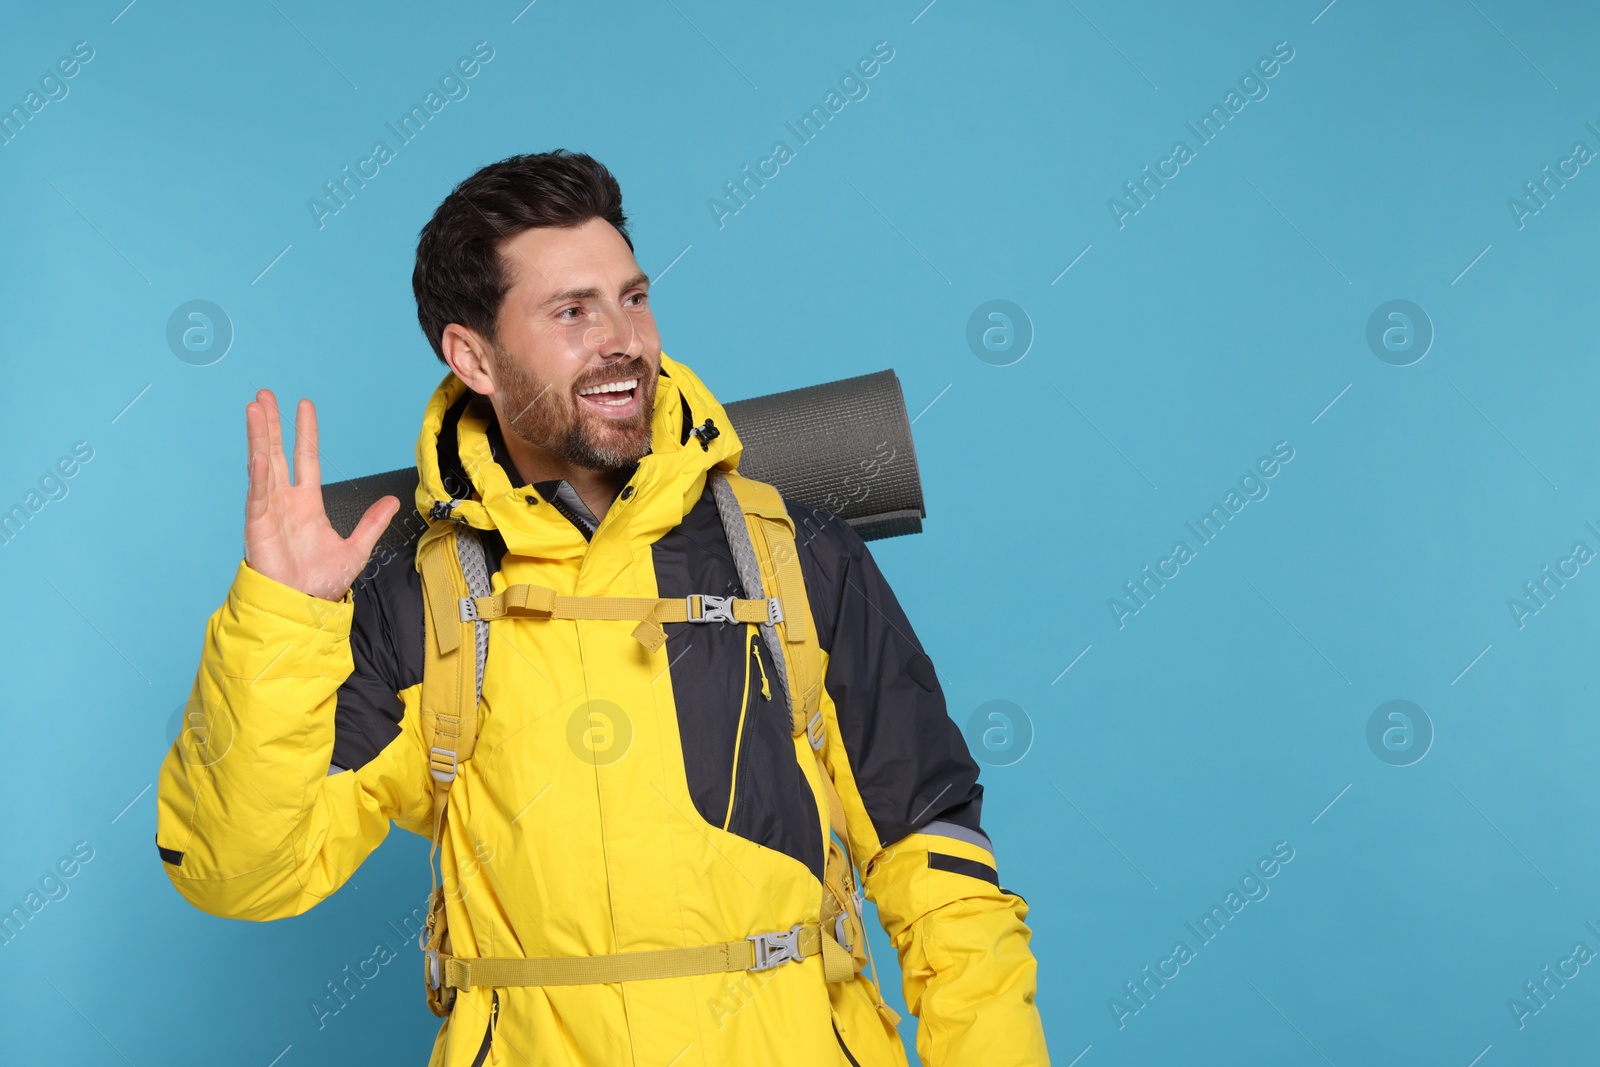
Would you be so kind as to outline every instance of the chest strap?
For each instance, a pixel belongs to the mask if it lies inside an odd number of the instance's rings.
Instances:
[[[855,974],[850,955],[815,923],[805,923],[783,930],[710,945],[581,957],[512,958],[508,957],[456,957],[430,951],[426,962],[429,985],[453,988],[603,984],[742,971],[761,971],[821,954],[829,980],[838,981]]]
[[[489,622],[504,618],[525,618],[579,620],[639,620],[631,635],[653,653],[667,637],[661,624],[671,622],[708,623],[712,622],[775,623],[784,619],[779,598],[749,599],[700,594],[677,598],[662,598],[562,595],[545,586],[518,584],[492,596],[462,597],[457,602],[460,622],[472,621]],[[441,628],[458,625],[457,619],[441,619]]]

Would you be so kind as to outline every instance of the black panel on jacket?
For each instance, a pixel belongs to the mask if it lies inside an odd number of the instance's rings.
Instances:
[[[697,810],[708,823],[721,827],[727,815],[730,789],[735,778],[733,765],[749,644],[749,626],[721,623],[668,623],[665,649],[677,712],[688,786]],[[745,718],[730,832],[797,859],[821,879],[824,860],[817,805],[798,761],[777,670],[759,636],[754,643],[769,682],[770,699],[761,696],[760,673],[751,661],[749,698]],[[683,521],[651,546],[660,597],[681,597],[694,593],[743,596],[709,482],[703,495]]]
[[[844,521],[823,510],[786,499],[786,506],[796,526],[798,554],[820,640],[830,657],[824,687],[836,706],[840,731],[861,797],[884,848],[937,819],[980,831],[982,785],[977,784],[978,770],[959,728],[950,720],[935,671],[890,587],[859,535]]]
[[[928,852],[928,868],[959,874],[989,882],[999,888],[997,871],[989,865],[963,858],[935,852]]]
[[[359,769],[399,735],[404,706],[399,693],[421,681],[425,649],[421,580],[415,566],[416,542],[412,542],[372,561],[354,586],[354,607],[350,638],[353,669],[337,692],[332,765],[337,769]]]

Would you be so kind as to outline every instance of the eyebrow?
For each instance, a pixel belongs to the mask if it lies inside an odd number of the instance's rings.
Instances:
[[[549,297],[538,306],[538,310],[543,310],[553,305],[573,300],[593,299],[600,295],[600,290],[594,287],[564,289]],[[642,286],[648,287],[650,280],[647,274],[641,271],[623,281],[619,291],[619,296],[631,289]]]

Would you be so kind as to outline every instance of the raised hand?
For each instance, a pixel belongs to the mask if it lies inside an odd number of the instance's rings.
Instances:
[[[321,492],[316,415],[312,402],[301,398],[297,410],[293,484],[283,449],[279,408],[274,393],[263,388],[246,408],[249,461],[249,482],[244,533],[246,562],[257,572],[309,595],[339,601],[368,560],[376,543],[401,505],[395,496],[386,496],[373,503],[348,538],[341,537],[328,521]]]

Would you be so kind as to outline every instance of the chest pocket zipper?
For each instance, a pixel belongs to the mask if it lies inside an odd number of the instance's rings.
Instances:
[[[756,625],[747,624],[745,667],[741,699],[741,709],[737,727],[730,783],[728,804],[722,829],[727,831],[731,825],[738,785],[738,772],[751,701],[750,684],[750,663],[753,658],[760,676],[761,694],[764,700],[771,700],[771,691],[756,639],[758,632]]]

